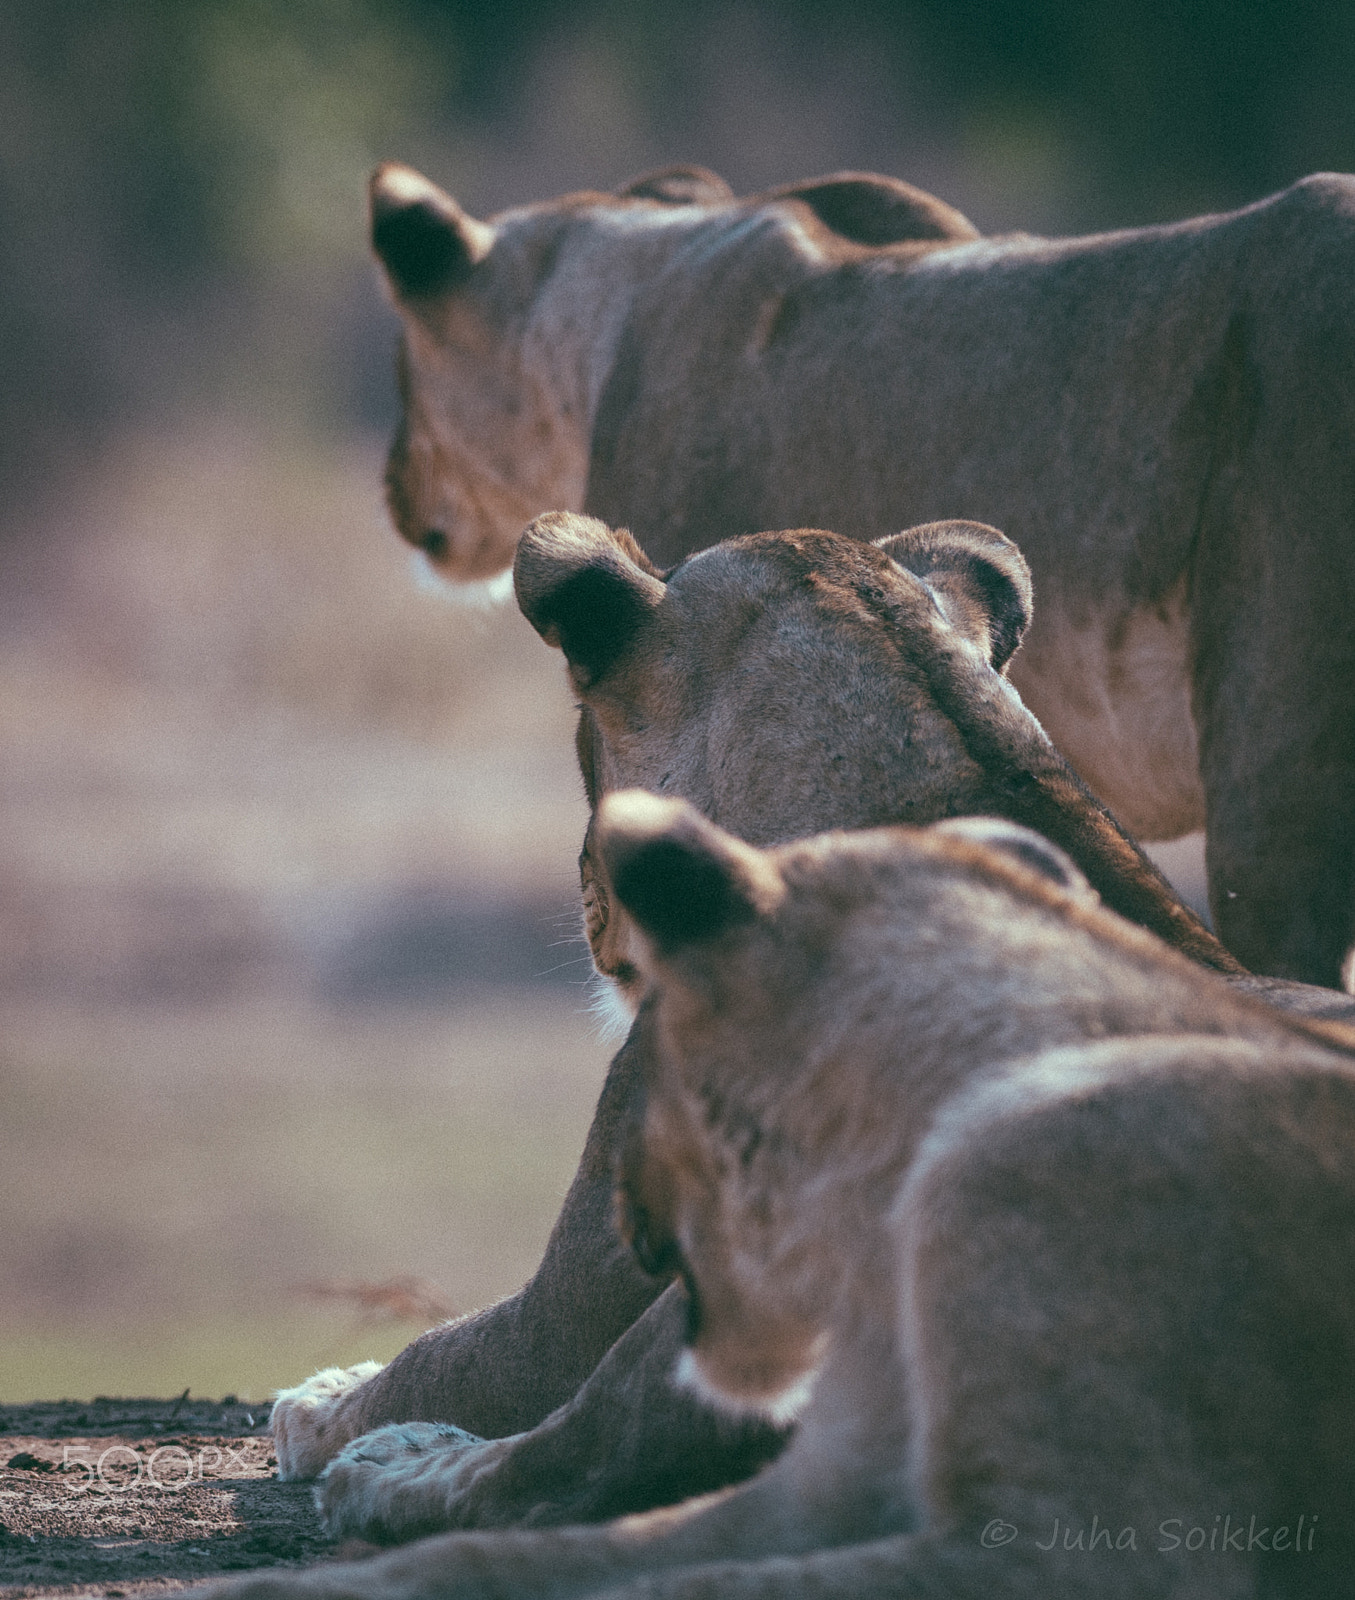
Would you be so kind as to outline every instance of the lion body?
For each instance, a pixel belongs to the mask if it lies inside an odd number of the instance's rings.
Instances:
[[[1355,933],[1355,511],[1355,296],[1355,179],[1320,175],[1237,213],[1080,239],[982,238],[953,213],[919,226],[890,179],[848,179],[856,213],[833,209],[834,179],[742,200],[698,184],[677,205],[646,196],[576,195],[495,218],[472,269],[442,292],[397,296],[407,325],[408,417],[391,470],[398,524],[456,576],[479,576],[509,561],[524,511],[580,506],[631,531],[661,566],[727,536],[770,527],[820,526],[868,540],[929,519],[965,516],[998,525],[1020,545],[1033,571],[1040,609],[1013,680],[1058,747],[1137,838],[1166,840],[1205,826],[1212,912],[1226,944],[1254,970],[1336,985]],[[524,492],[497,518],[488,487],[516,474]],[[861,217],[871,182],[878,186],[880,217]]]
[[[1355,1034],[1288,1018],[1249,999],[1099,906],[1072,864],[1039,836],[1001,822],[832,835],[762,852],[713,827],[684,804],[630,794],[603,802],[597,844],[611,883],[643,935],[637,953],[653,985],[651,1051],[622,1166],[625,1224],[635,1246],[689,1286],[682,1380],[733,1414],[799,1418],[786,1451],[744,1486],[676,1508],[597,1526],[435,1537],[362,1565],[245,1580],[229,1591],[242,1600],[297,1593],[391,1600],[422,1595],[781,1600],[999,1593],[1038,1600],[1159,1594],[1344,1596],[1355,1548],[1355,1491],[1346,1465],[1355,1412],[1355,1319],[1349,1290],[1355,1270]]]
[[[524,536],[517,563],[518,600],[536,627],[564,650],[581,706],[579,752],[590,802],[629,785],[685,798],[740,836],[769,845],[825,829],[988,812],[1036,827],[1067,850],[1109,904],[1245,988],[1254,986],[1063,763],[1004,676],[1029,617],[1029,586],[1019,552],[991,528],[941,524],[894,536],[876,547],[815,530],[745,537],[704,552],[662,579],[631,538],[582,516],[549,514]],[[377,1375],[335,1391],[332,1374],[281,1397],[273,1422],[283,1473],[308,1477],[339,1455],[319,1488],[325,1514],[335,1530],[390,1539],[441,1528],[567,1522],[639,1509],[742,1478],[776,1446],[765,1423],[726,1426],[666,1381],[683,1320],[680,1306],[639,1270],[611,1228],[613,1171],[653,1047],[644,1013],[611,1068],[580,1167],[535,1279],[518,1295],[471,1319],[426,1334]],[[636,1002],[642,989],[631,926],[598,870],[591,829],[581,861],[593,956]],[[1284,1006],[1355,1017],[1349,997],[1278,982],[1261,986]],[[451,1422],[497,1438],[488,1446],[391,1427],[384,1443],[348,1443],[378,1426]]]

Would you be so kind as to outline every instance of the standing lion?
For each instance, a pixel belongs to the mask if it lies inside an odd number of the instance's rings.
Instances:
[[[585,509],[629,528],[661,566],[734,533],[817,525],[869,540],[930,519],[965,517],[1000,526],[1020,545],[1033,571],[1040,609],[1012,678],[1057,745],[1136,837],[1164,841],[1205,826],[1211,906],[1224,941],[1253,971],[1355,987],[1355,179],[1320,175],[1236,213],[1080,239],[982,238],[959,213],[893,179],[850,173],[742,198],[699,169],[671,169],[612,194],[580,193],[477,221],[418,173],[388,165],[372,181],[373,238],[403,320],[404,419],[390,458],[390,502],[397,526],[451,578],[474,581],[504,572],[523,524],[546,508]]]

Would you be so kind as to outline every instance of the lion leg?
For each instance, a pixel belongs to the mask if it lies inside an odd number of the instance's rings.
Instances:
[[[450,1422],[474,1434],[496,1438],[530,1429],[574,1394],[611,1345],[657,1296],[662,1286],[641,1271],[614,1227],[614,1172],[619,1143],[633,1113],[641,1085],[644,1038],[640,1020],[610,1066],[579,1166],[536,1273],[523,1289],[486,1310],[424,1333],[381,1370],[333,1369],[281,1395],[272,1414],[281,1478],[311,1477],[351,1441],[390,1422]]]
[[[828,1359],[807,1412],[789,1447],[750,1481],[677,1504],[599,1524],[454,1533],[425,1538],[370,1560],[283,1574],[256,1574],[215,1587],[216,1600],[269,1600],[310,1595],[338,1600],[422,1600],[444,1593],[465,1600],[502,1600],[511,1594],[561,1600],[640,1580],[647,1575],[708,1562],[804,1553],[907,1525],[894,1485],[894,1468],[904,1453],[890,1422],[898,1415],[890,1400],[900,1389],[891,1340],[843,1340]],[[653,1443],[661,1462],[667,1449],[658,1428],[649,1424],[630,1441],[641,1454]],[[562,1453],[551,1465],[563,1480],[569,1465]],[[651,1372],[645,1371],[639,1393],[654,1394]]]
[[[1294,705],[1308,704],[1309,714],[1288,716],[1273,701],[1295,674],[1293,661],[1275,669],[1265,694],[1248,694],[1248,672],[1239,669],[1231,686],[1200,695],[1201,769],[1206,798],[1206,858],[1212,914],[1220,936],[1234,955],[1258,973],[1355,991],[1355,966],[1350,957],[1355,938],[1355,662],[1346,682],[1294,685]]]
[[[642,1579],[645,1575],[745,1552],[751,1556],[779,1550],[801,1553],[827,1540],[812,1503],[800,1503],[773,1466],[751,1483],[667,1509],[643,1513],[606,1524],[550,1529],[445,1534],[420,1540],[366,1561],[318,1566],[294,1572],[264,1572],[222,1582],[209,1590],[211,1600],[425,1600],[446,1594],[460,1600],[498,1600],[517,1595],[542,1600],[567,1600]]]
[[[1206,766],[1207,843],[1206,856],[1213,920],[1224,943],[1245,965],[1261,973],[1355,993],[1355,743],[1337,735],[1329,743],[1351,745],[1324,771],[1314,771],[1321,758],[1295,741],[1258,773],[1239,770],[1246,764],[1230,754]],[[1350,706],[1351,729],[1355,731],[1355,705]]]
[[[1154,1561],[1122,1560],[1125,1553],[1102,1549],[1074,1560],[985,1547],[968,1536],[907,1535],[807,1554],[752,1562],[711,1563],[646,1576],[634,1583],[598,1591],[589,1600],[993,1600],[1145,1600],[1149,1596],[1188,1595],[1194,1600],[1253,1600],[1256,1591],[1250,1575],[1225,1561],[1221,1569],[1192,1571],[1187,1586],[1175,1587],[1178,1575]]]
[[[1355,936],[1355,501],[1350,469],[1355,403],[1351,379],[1355,343],[1344,290],[1325,329],[1301,342],[1274,339],[1260,324],[1238,340],[1221,427],[1248,447],[1222,451],[1204,508],[1192,573],[1193,701],[1206,803],[1207,861],[1211,906],[1219,935],[1239,959],[1258,972],[1333,987],[1355,988],[1349,957]],[[1251,340],[1272,339],[1257,368],[1272,369],[1266,398],[1255,394]]]
[[[577,1394],[534,1429],[505,1439],[477,1441],[445,1436],[431,1425],[396,1425],[359,1439],[332,1462],[316,1489],[317,1501],[328,1532],[388,1543],[455,1528],[560,1525],[601,1520],[658,1505],[673,1504],[750,1476],[780,1451],[787,1434],[757,1420],[739,1421],[718,1413],[671,1381],[681,1349],[686,1310],[683,1292],[673,1285],[622,1335]]]

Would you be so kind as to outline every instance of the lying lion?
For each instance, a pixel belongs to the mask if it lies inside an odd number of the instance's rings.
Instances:
[[[987,812],[1039,829],[1067,850],[1107,903],[1195,959],[1296,1007],[1355,1016],[1346,996],[1247,978],[1067,767],[1004,675],[1030,619],[1030,580],[1018,549],[994,529],[959,522],[918,528],[871,546],[814,530],[729,540],[662,577],[628,535],[576,514],[541,517],[524,535],[517,558],[518,601],[533,624],[565,653],[581,708],[578,747],[590,802],[633,784],[691,800],[732,832],[766,845],[824,829]],[[775,1454],[783,1435],[761,1422],[738,1424],[672,1389],[667,1378],[681,1345],[682,1297],[641,1272],[611,1229],[613,1176],[623,1130],[635,1114],[650,1039],[646,1014],[611,1067],[580,1167],[535,1278],[517,1295],[466,1321],[425,1334],[387,1367],[328,1371],[280,1397],[273,1419],[282,1476],[310,1477],[360,1435],[394,1422],[456,1423],[494,1439],[479,1444],[456,1430],[388,1428],[348,1449],[320,1484],[321,1505],[332,1529],[391,1539],[442,1528],[578,1522],[663,1503],[738,1480]],[[633,930],[596,870],[591,831],[581,860],[593,957],[635,1004],[641,994]]]
[[[633,951],[653,989],[645,1102],[627,1137],[621,1179],[623,1225],[646,1268],[684,1281],[687,1327],[677,1381],[735,1414],[799,1420],[780,1458],[745,1486],[683,1506],[598,1526],[436,1537],[363,1564],[242,1580],[229,1596],[562,1597],[961,1597],[1348,1596],[1355,1551],[1355,1301],[1355,1035],[1260,1006],[1102,907],[1067,857],[1029,830],[987,819],[834,834],[764,852],[739,842],[681,803],[634,792],[603,801],[595,837],[610,883],[640,934]]]
[[[1013,679],[1060,749],[1138,839],[1171,839],[1204,825],[1212,909],[1225,943],[1253,970],[1355,987],[1355,745],[1355,179],[1322,175],[1233,214],[1082,239],[983,238],[951,208],[891,179],[852,173],[738,199],[713,175],[681,170],[641,180],[616,194],[580,193],[478,222],[417,173],[395,165],[373,179],[373,238],[403,320],[404,421],[390,457],[389,500],[398,527],[450,576],[473,580],[504,571],[524,522],[549,507],[583,508],[628,527],[662,565],[726,536],[771,527],[828,526],[866,540],[933,517],[971,517],[999,525],[1020,544],[1033,570],[1041,607]]]

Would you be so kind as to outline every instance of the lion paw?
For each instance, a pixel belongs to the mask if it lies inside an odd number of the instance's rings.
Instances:
[[[454,1502],[486,1467],[499,1458],[511,1440],[484,1440],[450,1424],[404,1423],[384,1426],[353,1441],[331,1462],[314,1490],[316,1503],[324,1529],[333,1537],[359,1537],[386,1541],[406,1539],[456,1525]]]
[[[314,1478],[355,1433],[343,1429],[338,1413],[341,1400],[380,1370],[380,1364],[369,1360],[347,1369],[335,1367],[321,1370],[296,1387],[278,1391],[269,1421],[278,1464],[278,1479],[285,1481]]]

